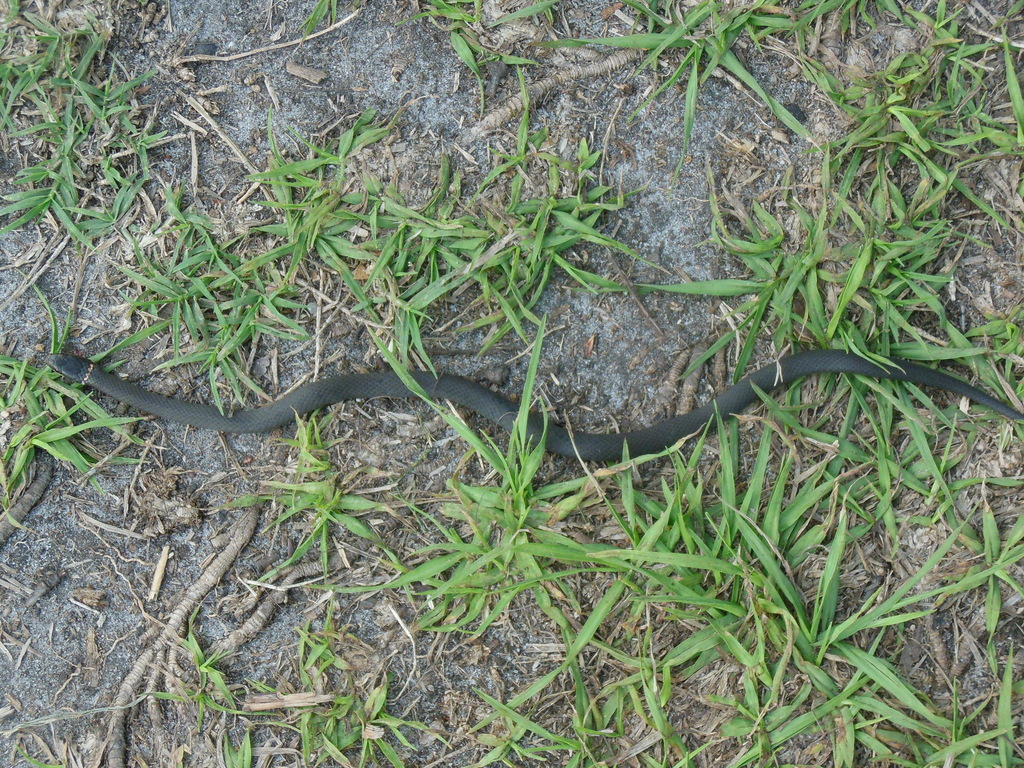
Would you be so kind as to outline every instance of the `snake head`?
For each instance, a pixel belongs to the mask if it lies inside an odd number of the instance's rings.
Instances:
[[[55,354],[50,357],[50,366],[65,377],[72,381],[79,383],[85,383],[93,369],[94,364],[88,360],[80,357],[71,355]]]

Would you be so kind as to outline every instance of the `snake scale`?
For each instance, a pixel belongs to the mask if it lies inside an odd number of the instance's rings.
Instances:
[[[953,392],[990,408],[1009,419],[1024,421],[1024,414],[978,388],[943,372],[898,358],[880,364],[842,350],[810,350],[787,356],[754,372],[705,405],[687,413],[635,431],[608,434],[572,432],[548,422],[538,413],[530,412],[526,431],[533,440],[544,439],[548,452],[592,461],[614,461],[622,458],[625,450],[634,457],[658,452],[722,419],[732,417],[759,400],[758,391],[772,392],[806,376],[826,374],[858,375],[906,382]],[[53,355],[51,365],[69,380],[84,384],[140,410],[179,423],[226,433],[261,433],[294,423],[295,417],[341,401],[380,397],[403,398],[415,396],[399,375],[391,371],[342,375],[316,380],[265,406],[224,414],[212,405],[190,403],[158,395],[106,372],[85,358],[69,355]],[[462,376],[414,371],[408,372],[430,399],[451,401],[508,430],[512,429],[520,407],[516,402]]]

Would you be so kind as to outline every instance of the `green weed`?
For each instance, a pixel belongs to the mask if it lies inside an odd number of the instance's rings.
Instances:
[[[92,22],[72,31],[60,31],[40,16],[25,14],[3,34],[2,44],[24,46],[25,54],[0,60],[0,129],[10,131],[12,138],[29,138],[35,143],[31,151],[35,161],[15,174],[14,183],[26,189],[8,194],[0,215],[12,218],[0,231],[1,235],[49,213],[81,244],[86,247],[107,232],[129,211],[139,190],[148,177],[147,151],[163,134],[151,134],[132,103],[134,93],[147,77],[118,82],[113,70],[97,83],[92,75],[106,48],[107,32]],[[14,115],[29,106],[37,115],[28,126]]]

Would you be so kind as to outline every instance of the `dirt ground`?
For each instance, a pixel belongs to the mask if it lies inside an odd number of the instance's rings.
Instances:
[[[345,24],[296,46],[310,2],[224,4],[175,0],[167,4],[66,5],[62,9],[95,14],[113,30],[111,52],[125,78],[153,72],[140,99],[157,129],[174,138],[155,152],[148,194],[158,208],[163,185],[181,185],[185,204],[219,221],[225,237],[269,215],[247,193],[246,166],[223,138],[228,137],[257,169],[266,163],[268,114],[281,145],[300,155],[294,136],[330,135],[370,108],[397,125],[380,154],[360,160],[401,190],[411,205],[429,190],[443,154],[454,158],[470,189],[494,164],[489,148],[512,148],[518,117],[485,137],[471,133],[480,120],[478,88],[439,27],[415,18],[415,2],[365,2]],[[142,653],[146,632],[163,620],[232,538],[243,511],[225,506],[286,472],[292,455],[282,442],[258,436],[226,437],[148,421],[134,428],[143,445],[120,445],[110,433],[90,435],[98,454],[123,452],[141,464],[105,464],[88,478],[58,465],[48,492],[0,556],[0,692],[0,764],[27,767],[19,748],[43,761],[90,766],[104,738],[114,692]],[[532,119],[550,127],[552,148],[571,154],[582,136],[605,151],[605,176],[626,191],[639,190],[611,220],[610,230],[647,261],[634,261],[589,246],[577,254],[593,272],[643,283],[737,276],[740,268],[710,244],[709,177],[747,197],[781,183],[792,168],[797,183],[820,164],[742,83],[717,75],[702,85],[691,143],[683,157],[682,93],[669,91],[631,120],[632,114],[675,64],[669,53],[656,73],[629,65],[598,79],[574,82],[545,100]],[[295,652],[303,626],[322,625],[327,610],[350,647],[348,673],[366,690],[391,674],[390,710],[453,735],[451,748],[425,735],[406,755],[406,766],[463,765],[479,758],[487,749],[456,737],[484,716],[475,688],[505,699],[557,661],[560,636],[524,603],[472,643],[443,635],[431,649],[418,647],[407,631],[420,606],[400,592],[339,596],[312,589],[292,591],[269,625],[220,665],[233,681],[258,681],[277,692],[302,692]],[[542,370],[546,396],[589,428],[650,423],[662,382],[679,351],[716,334],[718,299],[664,295],[592,295],[563,282],[550,287],[537,310],[549,317]],[[421,501],[442,490],[465,450],[422,404],[347,406],[345,420],[330,425],[339,441],[331,459],[356,487],[397,484]],[[30,252],[54,260],[36,285],[61,319],[81,286],[71,344],[91,354],[109,348],[136,329],[124,327],[118,268],[131,260],[126,240],[115,238],[87,255],[32,225],[0,238],[0,260],[9,265]],[[128,765],[220,765],[218,733],[240,734],[238,721],[209,710],[197,730],[194,706],[149,701],[138,704],[127,722]],[[277,511],[266,504],[252,543],[190,621],[196,636],[211,644],[238,628],[249,609],[247,583],[287,556],[304,531],[299,520],[266,532]],[[560,3],[555,30],[530,20],[485,30],[489,47],[538,58],[543,74],[607,57],[605,49],[528,49],[531,40],[626,34],[623,11],[604,15],[605,4],[581,1]],[[741,45],[736,49],[764,88],[781,103],[798,104],[815,139],[828,139],[836,119],[782,52]],[[38,361],[49,345],[50,318],[35,291],[26,291],[0,314],[6,354]],[[443,339],[433,359],[440,368],[510,366],[506,391],[516,394],[526,366],[517,342],[507,340],[482,358],[470,357],[481,336]],[[377,363],[376,348],[336,311],[327,343],[357,366]],[[260,765],[298,765],[300,747],[288,728],[267,726],[257,730]],[[342,543],[349,560],[344,584],[376,579],[377,563],[353,538]],[[178,693],[177,676],[190,676],[171,655],[154,658],[145,673],[159,689]],[[127,350],[123,375],[143,381],[162,349]],[[285,343],[282,388],[303,375],[310,350]],[[494,79],[489,109],[518,93],[515,74]],[[384,530],[401,529],[408,523],[383,508],[365,521]],[[0,295],[11,295],[23,280],[19,270],[0,270]],[[426,451],[435,472],[412,477],[402,469]],[[213,50],[220,57],[273,48],[229,61],[180,61]],[[54,571],[62,576],[30,606],[24,600]],[[296,63],[326,76],[316,84],[289,71]],[[165,386],[171,394],[195,387],[171,373]],[[900,42],[882,32],[876,40],[880,57]],[[155,596],[149,590],[162,557],[167,568]],[[217,128],[198,113],[188,95],[204,106]],[[545,471],[554,478],[565,464],[553,459]],[[9,179],[17,162],[8,157],[1,169]]]

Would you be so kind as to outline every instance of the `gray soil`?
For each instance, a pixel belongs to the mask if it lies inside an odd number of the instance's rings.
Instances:
[[[134,427],[141,445],[121,445],[110,432],[90,434],[96,453],[140,458],[141,465],[106,463],[87,479],[61,465],[42,501],[0,555],[0,764],[25,767],[19,747],[41,759],[90,765],[105,738],[114,692],[145,649],[145,632],[159,626],[232,535],[241,511],[226,504],[286,474],[295,454],[277,438],[220,435],[146,421]],[[368,108],[397,123],[390,139],[360,161],[400,189],[411,206],[429,192],[443,154],[451,156],[472,188],[495,163],[491,150],[514,148],[518,116],[487,137],[470,133],[481,118],[479,85],[452,50],[448,32],[414,16],[410,3],[369,2],[345,25],[312,41],[230,61],[178,63],[198,50],[228,56],[298,38],[312,3],[178,2],[162,6],[123,5],[108,21],[116,31],[110,49],[124,78],[154,72],[140,101],[158,129],[176,138],[154,153],[149,197],[159,211],[164,184],[183,188],[184,204],[219,221],[225,237],[272,215],[245,194],[247,168],[183,97],[193,94],[256,168],[266,165],[268,113],[281,146],[300,157],[296,136],[336,135]],[[611,279],[663,283],[744,275],[739,265],[710,244],[709,174],[742,203],[794,173],[797,184],[820,164],[753,94],[727,77],[711,77],[703,86],[687,156],[683,156],[682,93],[669,91],[629,119],[676,63],[669,54],[655,72],[630,65],[597,81],[572,82],[533,111],[533,125],[550,128],[552,151],[572,158],[582,137],[605,152],[605,179],[637,193],[603,225],[645,259],[637,262],[592,246],[576,248],[572,259]],[[449,744],[408,731],[416,749],[401,748],[408,766],[469,764],[488,750],[465,732],[489,712],[475,690],[505,701],[561,660],[561,636],[525,598],[478,639],[408,634],[423,607],[411,591],[328,596],[321,590],[294,590],[267,627],[219,665],[243,700],[261,688],[287,694],[304,692],[295,651],[303,626],[321,627],[329,603],[349,668],[337,671],[337,683],[365,695],[390,675],[389,710],[443,733]],[[537,310],[549,317],[541,375],[543,394],[562,414],[589,430],[638,427],[663,416],[658,393],[680,351],[719,335],[727,308],[719,299],[665,295],[591,295],[562,280],[548,290]],[[465,444],[422,403],[347,404],[321,423],[334,446],[330,458],[352,494],[392,485],[422,503],[442,491],[457,467],[463,482],[485,483],[487,473],[474,463],[458,468]],[[81,279],[71,344],[90,355],[111,348],[139,327],[126,324],[118,267],[134,259],[126,240],[115,239],[84,255],[34,225],[0,239],[0,259],[5,266],[57,255],[36,284],[59,318],[65,318]],[[208,711],[198,729],[194,706],[149,701],[136,706],[127,722],[128,765],[219,765],[219,733],[239,737],[247,720]],[[247,584],[284,559],[308,531],[301,519],[270,529],[280,507],[269,504],[251,543],[192,620],[192,629],[204,648],[236,629],[249,613]],[[481,30],[489,47],[540,60],[532,79],[609,55],[606,50],[530,48],[532,40],[624,34],[629,30],[618,16],[602,19],[603,4],[561,3],[553,31],[529,21]],[[780,103],[800,103],[812,132],[824,141],[839,118],[781,53],[737,47],[758,80]],[[440,368],[471,375],[505,363],[510,369],[503,391],[517,395],[525,369],[522,343],[510,336],[486,357],[471,356],[481,337],[443,338],[432,360]],[[7,354],[40,363],[50,341],[49,319],[37,294],[29,289],[0,314]],[[205,379],[178,372],[147,378],[168,342],[148,340],[122,354],[125,375],[172,394],[207,397]],[[264,339],[252,356],[271,393],[307,376],[312,354],[307,347]],[[334,545],[345,561],[336,584],[377,584],[390,574],[367,544],[338,527]],[[427,543],[428,530],[407,512],[383,508],[362,518],[396,550],[406,554]],[[323,343],[357,367],[380,364],[373,342],[339,312]],[[184,695],[196,685],[194,662],[171,652],[144,672],[156,690]],[[254,731],[264,766],[302,763],[294,731],[263,724]],[[488,111],[519,91],[515,74],[496,81]],[[9,295],[22,283],[22,271],[0,270],[0,295]],[[288,72],[289,62],[320,71],[327,77],[315,84]],[[542,472],[547,479],[578,470],[571,462],[552,459]],[[29,606],[25,601],[51,571],[62,576]],[[604,520],[576,521],[580,535],[600,536]],[[169,559],[156,596],[149,591],[162,554]],[[424,458],[435,472],[415,475],[406,469]],[[299,319],[312,333],[318,327],[312,313]],[[564,711],[545,720],[553,727],[572,715]]]

